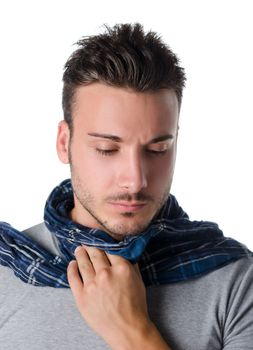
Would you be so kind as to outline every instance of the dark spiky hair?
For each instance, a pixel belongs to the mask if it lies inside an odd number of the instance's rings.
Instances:
[[[95,82],[101,82],[111,86],[131,88],[136,91],[142,92],[149,91],[156,91],[163,88],[175,90],[180,107],[185,80],[186,80],[184,70],[180,65],[177,57],[155,32],[150,31],[145,33],[141,24],[137,23],[134,24],[118,24],[112,27],[105,26],[105,32],[101,34],[92,36],[84,37],[77,42],[78,47],[69,58],[65,65],[65,69],[63,77],[63,98],[62,102],[64,114],[64,118],[72,131],[72,118],[71,113],[74,95],[77,87]]]

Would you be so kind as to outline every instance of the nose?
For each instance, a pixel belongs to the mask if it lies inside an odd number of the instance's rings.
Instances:
[[[128,192],[133,194],[139,192],[143,189],[147,187],[147,171],[144,160],[142,158],[141,160],[141,155],[134,154],[130,154],[124,161],[120,170],[119,175],[118,181],[119,187],[123,189],[123,188],[128,190]]]

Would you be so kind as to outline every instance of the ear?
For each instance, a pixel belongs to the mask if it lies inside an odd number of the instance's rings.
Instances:
[[[67,123],[63,120],[58,124],[58,129],[56,146],[57,152],[59,158],[64,164],[68,164],[69,162],[69,147],[70,131]]]

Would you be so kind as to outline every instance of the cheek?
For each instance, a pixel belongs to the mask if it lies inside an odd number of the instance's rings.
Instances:
[[[158,174],[158,177],[167,177],[173,172],[175,163],[176,156],[176,152],[174,147],[173,149],[171,149],[169,153],[165,155],[160,157],[150,164],[150,168],[153,173]]]
[[[156,190],[160,189],[162,190],[170,184],[172,180],[174,171],[175,161],[175,152],[171,152],[169,155],[163,158],[158,160],[151,165],[153,166],[150,166],[150,186],[156,188]]]
[[[171,163],[169,164],[164,162],[164,164],[161,163],[156,165],[157,166],[153,166],[151,178],[152,178],[152,180],[158,183],[163,183],[168,182],[168,181],[171,177],[172,172],[173,174],[173,167]]]
[[[108,187],[110,183],[113,183],[113,178],[115,171],[112,165],[106,157],[100,158],[96,153],[96,151],[88,149],[83,149],[80,147],[76,147],[75,148],[73,144],[71,155],[72,153],[72,167],[73,171],[86,185],[86,187],[92,186],[94,190],[95,189],[102,189],[102,187]]]

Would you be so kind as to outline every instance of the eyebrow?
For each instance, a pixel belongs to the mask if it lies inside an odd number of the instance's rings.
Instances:
[[[88,135],[94,137],[103,138],[111,140],[115,142],[123,142],[122,138],[121,138],[118,136],[113,135],[109,134],[93,133],[88,133]],[[149,141],[148,144],[151,144],[160,142],[165,141],[171,139],[172,139],[175,137],[171,134],[166,134],[154,138]]]

